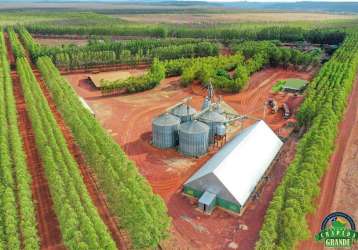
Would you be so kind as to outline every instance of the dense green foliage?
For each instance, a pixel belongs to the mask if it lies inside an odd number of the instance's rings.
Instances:
[[[279,40],[283,42],[304,41],[319,43],[337,44],[343,41],[345,34],[343,31],[336,29],[306,29],[302,27],[289,25],[263,25],[249,26],[245,25],[233,26],[213,26],[203,27],[199,25],[198,27],[191,27],[179,25],[175,26],[155,25],[154,24],[148,25],[119,22],[115,23],[110,18],[97,16],[97,21],[90,25],[86,24],[81,21],[78,23],[66,23],[66,24],[55,22],[39,23],[26,26],[30,32],[40,34],[54,34],[61,35],[65,34],[88,35],[111,35],[134,36],[140,36],[164,38],[170,37],[185,38],[205,38],[225,40],[239,39],[248,40]],[[105,18],[108,24],[103,23]]]
[[[186,86],[195,80],[199,80],[205,86],[210,80],[215,88],[230,92],[237,92],[246,87],[249,80],[250,75],[256,72],[266,66],[271,66],[275,67],[280,66],[288,67],[290,65],[304,69],[311,65],[315,66],[319,64],[321,56],[321,52],[319,49],[304,53],[294,49],[282,48],[276,46],[273,42],[265,41],[249,41],[233,45],[236,54],[232,56],[227,56],[207,57],[191,59],[186,59],[170,60],[165,62],[166,76],[181,75],[181,83]],[[233,71],[230,75],[227,71]]]
[[[113,94],[124,89],[129,93],[140,92],[149,89],[151,89],[160,84],[160,81],[165,78],[165,68],[163,64],[155,57],[151,66],[150,71],[142,76],[136,77],[130,77],[125,80],[119,80],[111,82],[112,81],[103,81],[101,86],[101,90],[103,94]]]
[[[15,250],[19,249],[32,250],[39,249],[39,240],[37,234],[35,209],[32,201],[31,182],[31,177],[28,172],[25,153],[24,154],[22,139],[18,128],[16,108],[15,100],[13,92],[12,83],[4,38],[3,33],[0,31],[0,149],[0,243],[0,249],[11,249]]]
[[[296,68],[305,69],[311,65],[315,66],[319,64],[322,56],[322,53],[320,49],[315,49],[306,52],[302,52],[297,49],[281,47],[277,46],[274,42],[268,41],[248,41],[232,45],[232,49],[236,52],[241,52],[246,58],[250,58],[257,54],[261,54],[265,63],[273,67],[281,66],[286,67],[293,64]]]
[[[159,196],[154,194],[149,184],[143,176],[141,176],[133,162],[130,161],[122,150],[118,145],[81,103],[77,95],[67,81],[62,77],[50,58],[46,57],[41,57],[38,61],[37,66],[41,72],[59,110],[62,114],[67,124],[71,129],[73,134],[83,153],[87,162],[94,172],[99,181],[99,185],[106,195],[110,208],[119,218],[121,227],[128,231],[134,247],[140,249],[157,246],[160,241],[167,236],[170,223],[165,204]]]
[[[18,39],[17,36],[16,32],[14,31],[12,27],[9,27],[7,30],[7,32],[9,37],[10,43],[11,41],[12,50],[16,58],[23,57],[25,56],[25,52],[24,49]]]
[[[317,76],[309,85],[306,98],[300,109],[298,116],[301,124],[309,128],[303,137],[298,143],[295,158],[288,168],[283,180],[277,189],[266,213],[265,219],[260,234],[260,239],[256,245],[256,249],[294,249],[298,241],[308,238],[309,232],[305,217],[307,213],[314,211],[313,199],[319,194],[319,182],[325,171],[329,162],[330,156],[334,148],[339,123],[343,115],[348,96],[351,91],[358,68],[358,34],[349,34],[345,41],[329,61],[322,68]]]
[[[39,56],[47,56],[51,57],[55,64],[60,67],[67,68],[83,68],[96,65],[123,63],[130,64],[147,63],[151,62],[153,58],[166,59],[173,59],[187,57],[209,56],[218,54],[218,44],[192,39],[147,39],[137,40],[113,41],[91,40],[87,46],[65,45],[67,46],[50,47],[37,44],[28,31],[24,27],[18,28],[20,36],[30,53],[33,61],[36,61]]]
[[[272,87],[272,91],[275,93],[281,91],[286,83],[286,81],[284,80],[281,80],[277,81],[275,85]]]
[[[69,151],[64,137],[55,119],[29,64],[25,58],[17,58],[17,71],[19,75],[25,99],[27,109],[34,133],[37,148],[44,167],[56,214],[59,221],[63,240],[66,246],[70,249],[117,249],[116,246],[99,215],[96,208],[93,204],[82,178],[78,165]]]
[[[183,60],[182,70],[181,77],[181,83],[185,86],[192,83],[193,80],[198,80],[205,85],[211,82],[214,86],[216,88],[232,92],[236,92],[243,88],[248,81],[249,75],[252,72],[249,72],[244,64],[245,62],[243,57],[240,53],[235,55],[226,57],[226,56],[199,58],[191,61]],[[232,77],[228,74],[223,74],[223,72],[232,71],[230,70],[235,70],[235,73]],[[167,67],[171,67],[171,62],[169,62]],[[171,68],[170,71],[174,71]]]

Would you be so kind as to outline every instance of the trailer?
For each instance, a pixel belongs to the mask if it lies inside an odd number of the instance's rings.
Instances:
[[[283,106],[283,117],[284,119],[288,119],[291,115],[291,113],[288,105],[286,104],[288,103],[284,103]]]

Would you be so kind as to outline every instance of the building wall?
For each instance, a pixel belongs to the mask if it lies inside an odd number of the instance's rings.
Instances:
[[[222,199],[223,199],[232,203],[238,203],[237,201],[217,177],[216,175],[215,175],[211,172],[185,185],[185,186],[189,186],[195,190],[199,190],[203,192],[207,190],[208,191],[215,194]]]
[[[216,199],[216,203],[215,201],[216,206],[218,206],[231,211],[238,213],[240,212],[241,207],[239,204],[228,201],[217,196]],[[188,195],[192,196],[198,199],[199,199],[204,192],[202,191],[200,191],[188,186],[184,186],[183,192]]]

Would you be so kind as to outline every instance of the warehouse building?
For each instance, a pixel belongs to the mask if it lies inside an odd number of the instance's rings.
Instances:
[[[184,193],[193,196],[198,199],[198,205],[204,212],[209,213],[217,206],[234,212],[239,213],[248,200],[251,194],[255,192],[255,188],[267,171],[280,150],[283,144],[276,134],[274,133],[264,121],[260,120],[251,126],[245,129],[228,143],[216,154],[184,184]]]

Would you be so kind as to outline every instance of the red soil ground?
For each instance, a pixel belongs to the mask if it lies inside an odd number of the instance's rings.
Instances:
[[[350,176],[343,180],[340,172],[345,170],[348,165],[345,165],[343,159],[349,157],[351,142],[350,138],[358,138],[357,130],[353,133],[354,126],[357,126],[358,114],[358,77],[357,79],[352,92],[349,98],[348,106],[344,118],[339,127],[339,133],[336,142],[336,147],[330,161],[330,165],[320,184],[321,191],[319,196],[316,201],[317,208],[315,213],[307,216],[311,233],[311,238],[308,240],[301,243],[298,249],[307,250],[305,249],[319,250],[323,249],[323,244],[315,242],[314,235],[320,231],[320,227],[323,220],[329,213],[334,212],[336,208],[343,208],[342,212],[347,212],[351,215],[355,221],[358,221],[357,211],[352,211],[352,213],[344,209],[352,209],[352,206],[342,206],[341,204],[333,203],[334,199],[339,200],[345,200],[349,203],[356,206],[358,197],[352,194],[358,191],[357,184],[357,179],[353,179],[353,173],[356,172],[356,167],[358,162],[357,158],[357,154],[353,154],[353,160],[355,168]],[[339,192],[335,189],[343,185],[347,187],[350,192],[346,193]]]
[[[110,97],[102,97],[98,90],[91,86],[86,79],[86,74],[72,74],[66,76],[79,95],[85,99],[95,112],[97,118],[113,137],[122,147],[130,158],[135,161],[140,171],[149,181],[154,191],[162,196],[168,205],[169,213],[173,219],[173,229],[174,239],[162,247],[166,249],[224,249],[232,241],[237,242],[240,249],[252,249],[257,238],[267,206],[272,197],[272,193],[279,182],[288,163],[292,159],[296,142],[294,138],[289,139],[282,152],[279,160],[273,169],[270,181],[263,189],[259,200],[249,205],[243,216],[237,217],[218,209],[210,216],[204,215],[195,209],[196,205],[180,194],[182,185],[197,169],[215,153],[216,149],[212,151],[207,155],[198,159],[184,157],[173,149],[167,150],[159,150],[150,145],[151,135],[151,123],[153,118],[165,111],[165,109],[188,96],[192,96],[191,105],[199,110],[206,94],[204,89],[195,84],[186,88],[180,87],[179,77],[172,77],[165,80],[155,89],[135,94]],[[243,92],[236,94],[217,93],[223,95],[223,100],[234,108],[237,112],[263,118],[264,103],[271,94],[271,89],[277,80],[294,77],[310,80],[315,72],[306,73],[280,69],[267,69],[253,75],[248,88]],[[265,121],[276,131],[287,122],[280,113],[274,114],[266,113]],[[289,95],[278,95],[274,96],[280,102],[289,101],[294,109],[303,99]],[[237,232],[239,223],[247,225],[249,230]]]
[[[32,126],[27,113],[26,106],[19,79],[16,71],[12,71],[11,75],[13,82],[14,92],[18,117],[18,124],[23,140],[27,163],[32,179],[32,191],[33,199],[35,204],[37,220],[37,226],[40,239],[41,249],[58,250],[66,249],[63,244],[58,220],[54,211],[53,204],[50,192],[42,163],[35,145],[35,140]],[[8,38],[6,37],[6,41],[8,52],[9,62],[14,65],[14,56],[12,52]]]
[[[62,45],[66,45],[73,44],[80,46],[82,46],[86,45],[88,41],[85,39],[75,39],[57,38],[35,38],[36,42],[42,45],[45,45],[51,47]]]

